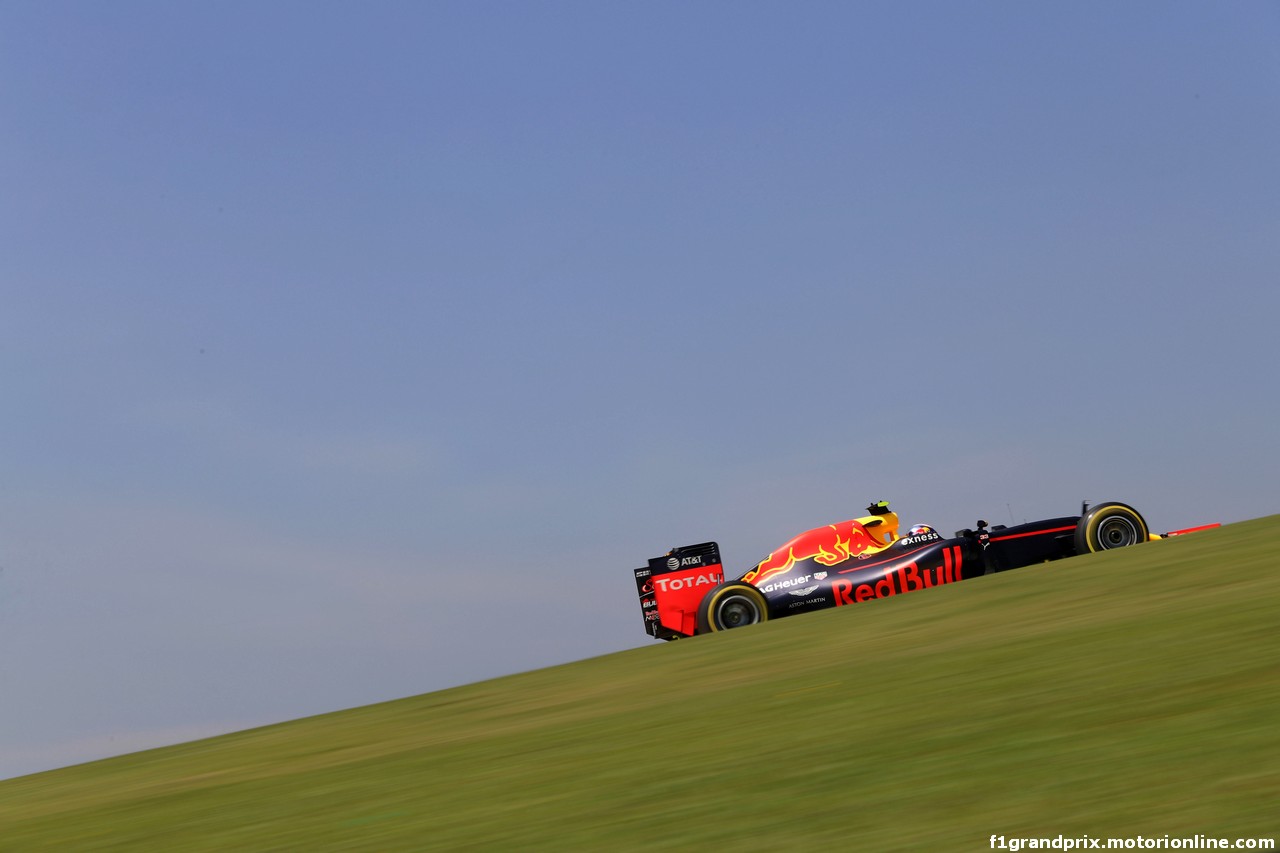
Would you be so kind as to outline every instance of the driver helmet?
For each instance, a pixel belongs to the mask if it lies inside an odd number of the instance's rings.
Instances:
[[[931,534],[937,535],[934,528],[925,524],[914,524],[909,529],[907,536],[913,536]]]

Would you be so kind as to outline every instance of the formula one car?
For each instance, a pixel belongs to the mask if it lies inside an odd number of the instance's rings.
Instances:
[[[737,579],[726,582],[717,543],[709,542],[676,548],[634,571],[646,631],[655,638],[668,640],[731,629],[795,614],[869,601],[1062,558],[1135,545],[1147,541],[1219,526],[1212,524],[1159,535],[1151,534],[1143,517],[1129,505],[1113,502],[1082,506],[1081,514],[1007,526],[978,521],[975,528],[958,531],[953,538],[945,538],[932,528],[919,524],[900,537],[898,516],[882,501],[868,505],[866,516],[809,530],[792,539]]]

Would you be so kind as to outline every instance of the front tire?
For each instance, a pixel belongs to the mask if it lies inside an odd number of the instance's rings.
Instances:
[[[698,608],[697,623],[699,633],[712,633],[764,622],[769,618],[766,597],[755,587],[745,582],[735,581],[717,586],[703,598]]]
[[[1078,522],[1075,534],[1075,546],[1078,554],[1091,553],[1129,546],[1148,541],[1150,534],[1145,521],[1135,509],[1125,504],[1109,502],[1091,508]]]

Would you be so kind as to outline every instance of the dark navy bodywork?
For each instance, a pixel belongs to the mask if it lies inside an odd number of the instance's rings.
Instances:
[[[928,528],[897,537],[897,516],[884,501],[868,507],[869,516],[808,531],[776,551],[750,571],[735,577],[724,574],[717,543],[711,542],[676,548],[634,572],[647,633],[658,639],[672,639],[942,586],[980,576],[1159,538],[1149,535],[1144,519],[1130,506],[1114,503],[1082,508],[1083,515],[1057,517],[1010,526],[989,526],[983,521],[948,538]]]

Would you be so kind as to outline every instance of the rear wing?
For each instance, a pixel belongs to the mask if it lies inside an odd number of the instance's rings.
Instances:
[[[668,640],[693,635],[696,631],[698,605],[707,592],[725,580],[717,542],[707,542],[676,548],[661,557],[650,558],[647,567],[633,570],[646,631],[654,638]]]

